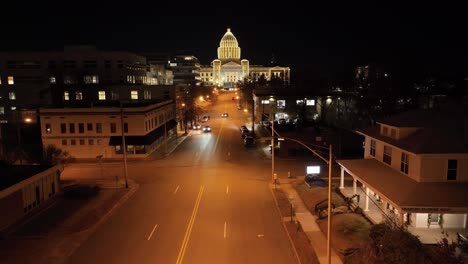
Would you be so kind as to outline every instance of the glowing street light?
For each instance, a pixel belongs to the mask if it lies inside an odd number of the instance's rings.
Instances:
[[[24,121],[26,123],[31,123],[32,121],[32,119],[30,118],[25,118]]]

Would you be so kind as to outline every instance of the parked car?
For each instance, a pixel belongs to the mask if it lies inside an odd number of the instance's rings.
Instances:
[[[206,116],[203,116],[201,120],[202,122],[206,122],[209,121],[210,117],[208,115],[204,115]]]
[[[242,132],[244,130],[248,130],[246,126],[242,125],[244,126],[240,126],[240,131]]]
[[[246,136],[244,139],[244,146],[249,147],[249,146],[253,146],[254,144],[254,137],[252,136]]]
[[[211,132],[211,127],[209,126],[203,126],[202,130],[204,131],[202,132]]]
[[[314,174],[307,174],[305,177],[305,182],[310,186],[314,185],[316,186],[323,187],[327,187],[328,185],[327,181],[324,180],[319,177],[321,176]]]

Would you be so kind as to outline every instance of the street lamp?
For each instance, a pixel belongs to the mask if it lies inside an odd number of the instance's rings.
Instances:
[[[120,106],[121,110],[121,122],[122,140],[122,147],[123,155],[124,169],[125,187],[126,188],[128,188],[127,173],[128,175],[127,160],[127,153],[125,139],[125,133],[124,116],[124,112],[123,107],[121,102]]]
[[[301,141],[292,138],[284,137],[278,137],[278,140],[284,140],[284,139],[293,141],[301,145],[312,152],[326,163],[328,164],[328,208],[327,212],[328,216],[327,239],[327,262],[331,264],[331,216],[332,218],[331,210],[331,206],[332,192],[331,188],[332,184],[331,182],[332,174],[332,144],[329,145],[329,156],[328,160],[316,151],[312,149]],[[272,130],[272,174],[274,170],[274,150],[273,146],[274,138],[274,119],[273,117]]]
[[[185,136],[188,132],[187,131],[187,127],[186,112],[186,104],[184,103],[182,103],[183,111],[183,115],[182,120],[184,128],[185,134]]]

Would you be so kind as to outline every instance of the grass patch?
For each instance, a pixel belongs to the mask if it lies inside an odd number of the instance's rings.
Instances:
[[[315,205],[320,202],[328,198],[328,187],[321,187],[315,186],[309,187],[302,179],[293,184],[293,186],[296,190],[307,208],[312,214],[315,214]],[[342,197],[338,194],[332,191],[332,202],[336,207],[341,206],[345,206],[346,204]]]

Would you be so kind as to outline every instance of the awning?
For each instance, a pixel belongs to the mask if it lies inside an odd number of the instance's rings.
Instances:
[[[164,124],[148,134],[140,136],[125,136],[125,141],[126,145],[150,145],[154,142],[159,138],[164,136],[165,130]],[[115,146],[120,145],[122,145],[122,136],[120,135],[118,136],[111,136],[110,138],[109,145]],[[166,123],[166,129],[169,130],[177,126],[177,122],[173,119]]]

